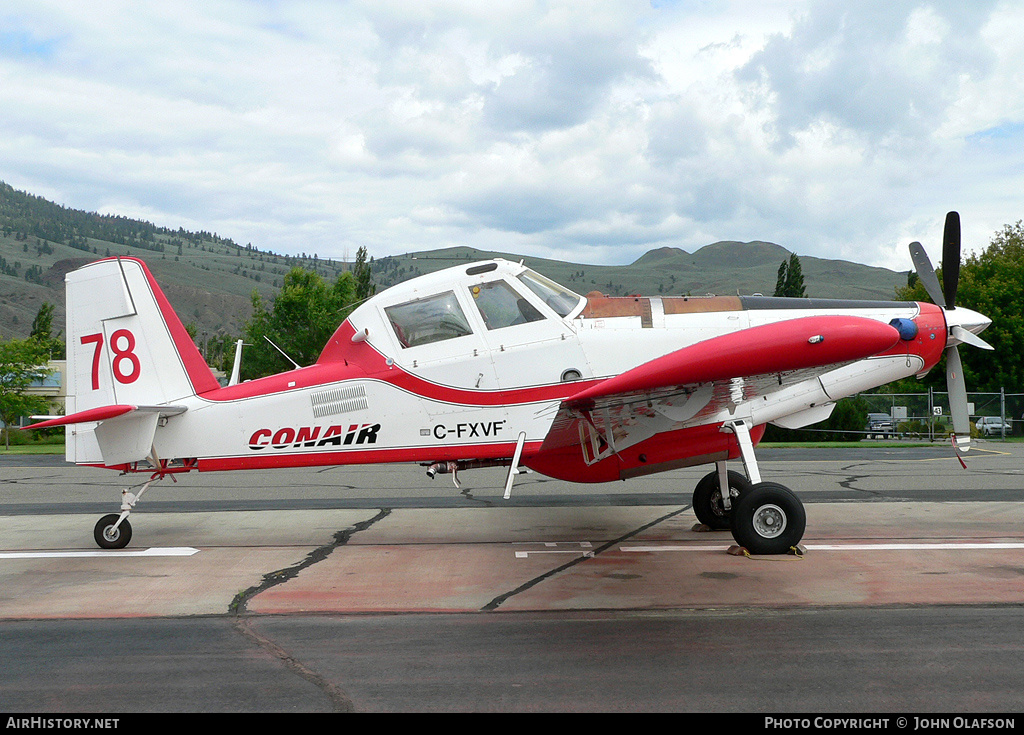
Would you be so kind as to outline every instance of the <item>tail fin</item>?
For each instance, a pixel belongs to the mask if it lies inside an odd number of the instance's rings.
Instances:
[[[150,417],[136,427],[107,427],[107,431],[118,428],[117,434],[142,432],[130,453],[132,459],[124,459],[125,452],[104,445],[103,431],[69,431],[66,446],[68,460],[86,464],[101,458],[104,464],[142,459],[149,453],[159,411],[153,410],[220,386],[143,261],[130,258],[112,258],[92,263],[66,275],[68,397],[66,423],[78,423],[72,415],[95,416],[113,412],[101,410],[115,406],[148,407],[146,411],[119,414],[108,419],[111,424],[140,421],[126,417]],[[170,413],[180,412],[181,407],[174,407]]]

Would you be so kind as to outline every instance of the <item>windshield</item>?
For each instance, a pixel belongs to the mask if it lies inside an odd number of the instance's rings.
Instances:
[[[582,297],[532,271],[527,270],[518,277],[533,292],[538,296],[561,317],[566,317],[574,310],[581,301]]]
[[[470,286],[470,293],[488,330],[492,330],[541,320],[545,317],[533,306],[516,292],[513,287],[504,281],[494,281],[494,282]]]

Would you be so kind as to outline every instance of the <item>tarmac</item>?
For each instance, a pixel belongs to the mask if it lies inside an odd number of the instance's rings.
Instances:
[[[408,469],[376,468],[373,485],[386,490],[375,505],[371,497],[364,507],[239,510],[146,510],[145,502],[132,514],[133,544],[121,551],[100,550],[92,543],[92,527],[101,513],[114,511],[109,488],[95,513],[64,512],[59,505],[44,513],[26,512],[24,493],[0,498],[0,620],[249,615],[701,609],[786,609],[857,606],[1016,605],[1024,602],[1024,468],[1021,445],[1005,444],[971,458],[971,471],[965,474],[950,457],[935,453],[919,460],[883,459],[873,476],[849,456],[789,463],[789,484],[806,501],[807,531],[796,554],[754,557],[738,551],[730,533],[701,531],[687,503],[603,504],[596,500],[546,506],[523,503],[501,506],[500,495],[479,506],[432,507],[437,502],[393,503],[387,493],[409,481]],[[895,478],[912,489],[970,483],[972,494],[948,490],[948,500],[916,501],[878,495],[896,485]],[[84,469],[46,467],[33,471],[53,483],[75,486]],[[4,466],[0,482],[28,481],[33,473]],[[765,478],[786,474],[781,460],[763,465]],[[525,492],[568,492],[542,484]],[[700,476],[691,472],[679,476],[680,487]],[[207,477],[187,489],[193,498]],[[96,476],[87,474],[84,493]],[[253,473],[251,485],[266,480]]]

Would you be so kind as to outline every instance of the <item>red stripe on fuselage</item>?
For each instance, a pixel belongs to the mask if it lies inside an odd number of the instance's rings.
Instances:
[[[351,343],[351,336],[356,332],[347,319],[338,329],[316,364],[204,393],[200,396],[205,400],[226,401],[249,399],[271,394],[322,386],[347,380],[370,379],[387,383],[420,397],[456,405],[488,407],[520,404],[563,399],[602,380],[582,381],[488,391],[459,388],[435,383],[412,374],[394,364],[389,365],[386,358],[366,342]]]

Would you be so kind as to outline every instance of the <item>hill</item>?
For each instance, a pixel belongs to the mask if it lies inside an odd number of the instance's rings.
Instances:
[[[196,327],[197,339],[214,334],[238,335],[251,314],[251,295],[254,289],[267,298],[279,288],[286,273],[295,265],[312,268],[333,280],[346,266],[338,261],[320,260],[314,255],[288,256],[237,244],[214,233],[167,229],[142,221],[69,209],[0,182],[0,337],[26,337],[43,301],[55,305],[54,324],[64,327],[64,277],[67,272],[95,259],[116,255],[134,256],[145,260],[184,323]]]
[[[628,265],[609,266],[576,264],[499,252],[460,247],[381,258],[373,263],[374,277],[379,289],[417,275],[428,273],[462,262],[497,257],[515,261],[523,260],[526,265],[581,294],[596,290],[612,295],[638,294],[642,295],[773,294],[780,265],[791,253],[777,244],[762,242],[741,243],[729,241],[710,244],[691,254],[679,248],[665,247],[650,251]],[[799,256],[808,297],[892,300],[897,287],[906,285],[908,274],[845,261]]]
[[[198,341],[217,335],[235,337],[251,315],[251,295],[255,289],[266,299],[278,290],[287,272],[296,265],[313,269],[331,281],[352,265],[310,254],[287,256],[236,243],[215,233],[173,230],[137,220],[70,209],[0,183],[0,337],[26,337],[42,302],[55,304],[54,325],[64,325],[64,274],[92,260],[113,255],[127,255],[144,258],[184,323],[195,327]],[[403,280],[464,262],[497,257],[520,261],[581,294],[596,290],[613,295],[730,294],[773,293],[780,262],[789,258],[789,251],[778,245],[764,242],[717,242],[690,253],[674,246],[654,249],[627,265],[588,265],[459,247],[372,259],[371,265],[378,291]],[[808,296],[862,299],[892,299],[896,287],[906,284],[906,274],[849,262],[800,256]]]

